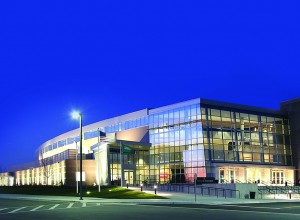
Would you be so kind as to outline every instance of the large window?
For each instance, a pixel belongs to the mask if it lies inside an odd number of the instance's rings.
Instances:
[[[286,165],[291,165],[291,150],[289,132],[288,120],[278,117],[255,114],[250,114],[242,112],[202,107],[202,118],[203,130],[205,147],[208,148],[211,153],[211,159],[217,161],[223,161],[253,163],[270,163]]]
[[[185,182],[194,177],[194,172],[199,172],[199,176],[205,176],[204,161],[203,136],[201,119],[200,104],[195,104],[178,108],[170,109],[162,112],[151,114],[149,116],[150,140],[155,154],[151,157],[151,164],[155,165],[157,170],[159,170],[155,178],[156,178],[157,182],[164,183],[170,182],[175,183]]]

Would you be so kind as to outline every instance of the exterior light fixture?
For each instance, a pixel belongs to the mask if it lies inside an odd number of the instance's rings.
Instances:
[[[81,113],[77,111],[73,111],[71,114],[72,119],[79,119],[81,117]]]
[[[287,191],[289,192],[289,199],[291,199],[292,190]]]
[[[154,192],[156,196],[157,193],[157,185],[154,185]]]
[[[80,192],[79,190],[80,196],[80,200],[82,200],[82,113],[81,113],[77,111],[73,111],[71,114],[72,118],[78,120],[79,120],[80,126],[80,186],[79,184],[80,188]]]

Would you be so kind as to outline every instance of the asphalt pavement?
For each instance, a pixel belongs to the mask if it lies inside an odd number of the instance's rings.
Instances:
[[[220,198],[197,195],[195,202],[195,194],[190,194],[171,192],[156,192],[168,199],[108,199],[83,197],[83,201],[76,197],[32,195],[0,194],[0,219],[71,219],[131,219],[165,219],[174,220],[187,218],[192,219],[206,218],[213,219],[280,219],[300,219],[300,199],[284,199],[276,200],[272,199],[268,200],[264,199],[252,199]],[[155,193],[151,190],[143,190],[147,193]],[[134,190],[141,190],[138,188],[130,188]]]
[[[260,204],[253,204],[243,205],[239,204],[233,205],[219,205],[189,204],[143,204],[117,203],[98,203],[76,202],[65,202],[59,203],[55,202],[37,201],[39,203],[29,204],[30,201],[14,200],[9,202],[13,207],[3,207],[1,202],[0,205],[0,219],[41,219],[45,220],[50,219],[99,219],[103,220],[126,219],[141,219],[145,220],[162,219],[176,220],[189,219],[250,219],[252,220],[267,219],[277,220],[275,219],[300,219],[300,210],[299,212],[300,203],[290,204],[292,203],[271,203],[262,205]]]
[[[211,196],[213,197],[197,195],[191,194],[175,192],[161,192],[157,191],[157,194],[168,199],[108,199],[88,197],[83,196],[83,201],[80,201],[78,197],[64,196],[56,196],[34,195],[8,194],[0,194],[0,198],[15,199],[27,200],[46,201],[55,201],[90,202],[113,203],[119,203],[148,204],[158,203],[161,204],[195,204],[193,203],[202,204],[209,204],[213,205],[218,204],[237,204],[260,203],[267,203],[290,202],[300,202],[300,199],[292,198],[291,200],[287,197],[283,199],[250,199],[240,198],[242,199],[234,198],[229,198],[219,197]],[[143,192],[155,194],[153,190],[145,190],[144,188]],[[136,190],[140,190],[140,187],[129,187],[129,189]]]

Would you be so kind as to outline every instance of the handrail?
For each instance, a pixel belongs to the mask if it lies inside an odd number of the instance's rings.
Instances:
[[[223,197],[227,198],[227,191],[231,192],[231,197],[233,197],[233,192],[237,193],[238,191],[239,197],[240,199],[240,191],[238,190],[222,188],[217,187],[213,187],[207,186],[197,185],[196,188],[201,189],[201,194],[203,197],[204,193],[203,193],[206,188],[207,192],[208,197],[209,196],[213,195],[211,193],[211,191],[214,191],[214,195],[218,197],[217,198],[219,197],[219,191],[223,192]],[[188,185],[188,193],[190,193],[190,189],[189,189],[190,187],[194,188],[196,187],[193,185]],[[195,193],[195,188],[194,190]],[[197,194],[197,191],[196,192]]]
[[[264,181],[260,181],[260,184],[267,186],[269,185]]]
[[[252,179],[252,182],[249,178],[247,181],[247,183],[253,184],[257,184],[259,182],[257,181],[253,181]]]
[[[268,194],[274,194],[274,200],[276,196],[276,195],[283,194],[287,194],[291,192],[293,194],[300,194],[300,187],[298,186],[279,186],[275,185],[267,186],[267,185],[262,188],[259,188],[259,193],[261,196],[262,199],[262,194],[267,194],[263,192],[268,192]]]
[[[292,193],[296,194],[300,194],[300,187],[298,186],[282,186],[266,185],[266,183],[262,181],[261,184],[262,184],[264,188],[258,190],[263,194],[265,194],[264,191],[268,191],[270,195],[271,194],[277,194],[282,193],[286,193],[290,190],[292,190]],[[182,192],[187,191],[189,194],[191,190],[190,189],[191,185],[193,187],[195,186],[193,184],[181,183],[173,184],[167,183],[169,184],[157,184],[157,186],[166,191],[173,191]],[[146,190],[146,188],[153,189],[153,184],[148,184],[143,186]],[[215,188],[220,188],[216,190],[220,191],[224,189],[225,188],[215,187],[211,187],[210,190],[211,191]],[[201,185],[199,185],[201,186],[197,185],[197,188],[201,187],[205,187]],[[232,189],[226,189],[226,191],[234,190]]]
[[[207,189],[209,190],[208,193],[210,197],[210,191],[212,188],[215,192],[215,196],[219,197],[217,196],[219,196],[219,192],[218,194],[217,191],[222,191],[223,193],[223,197],[227,198],[226,197],[226,194],[227,196],[226,191],[227,191],[231,192],[231,197],[233,197],[232,194],[232,192],[237,192],[239,193],[239,199],[240,197],[240,191],[238,190],[230,189],[215,187],[201,186],[197,186],[197,187],[202,189],[201,192],[202,192],[201,194],[203,195],[203,189]]]
[[[299,189],[298,187],[290,186],[276,186],[272,185],[274,186],[266,186],[265,185],[265,190],[267,190],[271,193],[273,193],[275,190],[275,194],[285,194],[289,192],[289,190],[293,190],[291,191],[295,193],[295,192],[299,193]],[[262,191],[264,190],[264,189],[259,189]]]
[[[238,192],[238,197],[240,198],[240,190],[222,188],[218,187],[208,186],[196,185],[196,190],[194,184],[189,184],[183,183],[181,184],[158,184],[158,187],[163,191],[168,191],[183,192],[187,190],[187,193],[191,193],[192,192],[198,194],[204,195],[204,190],[207,190],[207,195],[210,196],[216,196],[217,198],[220,196],[220,192],[222,197],[227,198],[228,196],[227,192],[231,193],[229,194],[230,196],[228,197],[233,197],[233,193],[236,197]],[[148,185],[144,187],[152,189],[153,187],[152,185]],[[197,189],[201,189],[200,193],[197,193]],[[193,190],[189,189],[192,188],[193,188]]]
[[[282,189],[282,187],[277,186],[272,186],[272,188],[275,188],[276,195],[277,194],[283,193],[284,195],[286,193],[285,189]],[[278,193],[279,191],[280,193]]]
[[[231,183],[228,181],[229,180],[224,179],[224,183],[227,184]]]
[[[261,200],[262,198],[262,194],[266,194],[262,192],[266,190],[270,193],[267,194],[273,194],[274,195],[274,199],[275,199],[276,193],[277,192],[273,190],[273,192],[271,189],[267,188],[263,189],[258,189],[258,193],[261,194]]]
[[[234,183],[243,183],[243,182],[237,179],[233,180],[236,182]]]

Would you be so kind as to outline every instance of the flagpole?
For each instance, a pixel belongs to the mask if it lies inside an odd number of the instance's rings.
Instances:
[[[121,187],[123,187],[123,179],[122,175],[123,177],[122,172],[122,145],[120,140],[120,168],[121,172],[120,170],[121,176]]]

